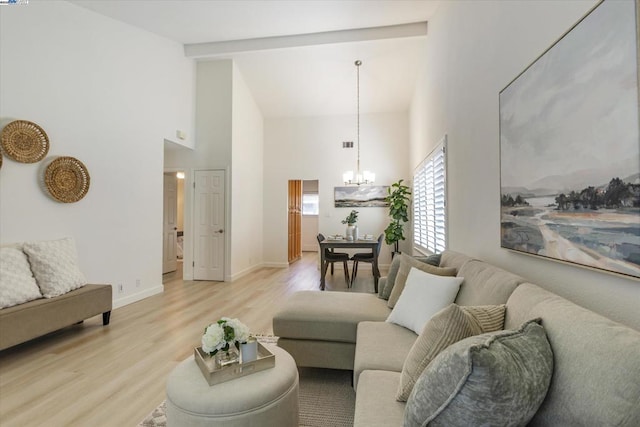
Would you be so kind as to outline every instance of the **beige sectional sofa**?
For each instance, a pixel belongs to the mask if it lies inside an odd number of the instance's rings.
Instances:
[[[457,276],[465,277],[454,303],[463,306],[506,304],[504,329],[516,329],[529,319],[540,318],[553,354],[553,371],[546,396],[529,425],[538,426],[598,425],[639,426],[640,420],[640,332],[610,320],[526,281],[521,277],[460,253],[444,251],[439,266],[457,268]],[[273,320],[274,334],[280,337],[279,345],[291,353],[299,366],[353,370],[354,387],[356,391],[355,426],[403,426],[408,403],[395,400],[404,362],[418,336],[411,330],[385,321],[391,312],[386,301],[373,294],[304,291],[294,294]],[[380,290],[384,289],[385,278],[380,282]]]
[[[103,325],[109,324],[112,307],[112,285],[88,284],[78,267],[74,240],[67,238],[61,240],[20,243],[4,245],[0,248],[0,351],[5,349],[101,314]]]

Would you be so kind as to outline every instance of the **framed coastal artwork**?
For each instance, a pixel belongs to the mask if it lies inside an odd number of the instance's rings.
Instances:
[[[334,203],[335,207],[386,207],[389,205],[385,200],[388,194],[388,190],[389,186],[371,186],[361,185],[363,186],[347,187],[334,187]]]
[[[640,163],[638,65],[638,2],[605,0],[601,2],[500,92],[500,174],[501,196],[501,247],[633,277],[640,278]]]

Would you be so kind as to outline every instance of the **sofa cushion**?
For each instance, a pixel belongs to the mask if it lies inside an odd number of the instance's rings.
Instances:
[[[469,260],[459,269],[457,275],[465,278],[455,302],[459,305],[490,305],[505,304],[507,300],[515,288],[520,284],[524,282],[523,278],[514,274],[484,262],[476,260]]]
[[[421,333],[428,320],[439,311],[454,301],[461,283],[464,279],[460,277],[448,277],[433,275],[419,270],[415,268],[411,268],[405,287],[397,303],[388,317],[387,321],[403,326],[413,331],[417,334]]]
[[[32,274],[27,257],[21,250],[11,247],[2,247],[0,250],[0,308],[6,308],[43,297]]]
[[[469,337],[452,345],[437,356],[425,370],[415,385],[407,403],[404,420],[406,426],[463,426],[486,425],[526,425],[538,409],[546,394],[553,370],[553,352],[538,318],[524,324],[517,330],[503,331]]]
[[[354,387],[357,391],[360,373],[366,370],[383,370],[401,372],[403,364],[411,348],[417,337],[415,333],[405,328],[392,323],[382,322],[365,321],[358,324],[357,341],[354,362]]]
[[[426,325],[414,343],[406,358],[402,369],[401,382],[396,397],[400,401],[407,401],[415,383],[426,367],[439,353],[452,344],[470,336],[501,330],[504,324],[505,305],[487,306],[459,306],[455,304],[451,304],[433,316]]]
[[[388,300],[393,289],[400,266],[401,256],[394,256],[385,280],[379,283],[379,297],[383,299]],[[439,253],[434,255],[413,257],[415,260],[435,266],[439,266],[441,256]]]
[[[23,249],[28,256],[32,271],[43,296],[47,298],[58,296],[83,286],[87,283],[85,276],[80,270],[78,266],[76,249],[74,240],[71,237],[58,240],[34,242],[28,242],[24,244]]]
[[[456,269],[452,268],[441,268],[422,262],[404,254],[400,254],[400,266],[387,303],[389,308],[393,308],[397,302],[403,290],[411,268],[415,268],[428,273],[441,276],[456,276]],[[389,286],[388,281],[386,286]]]
[[[439,265],[441,267],[451,267],[455,268],[459,271],[465,263],[473,259],[467,255],[457,252],[450,250],[446,250],[441,253],[441,257]]]
[[[360,387],[356,395],[356,399],[354,419],[353,427],[379,427],[402,426],[405,408],[405,403],[396,401],[394,395],[399,383],[400,373],[383,370],[365,370],[360,377]]]
[[[593,425],[640,426],[640,331],[627,327],[577,305],[561,297],[530,283],[524,283],[517,288],[508,300],[505,327],[511,328],[527,318],[540,317],[553,350],[555,367],[547,397],[531,422],[531,426],[568,425]],[[606,294],[606,285],[602,290]]]
[[[316,340],[355,343],[358,323],[366,320],[383,321],[388,317],[390,310],[386,305],[386,301],[379,299],[375,294],[328,291],[301,291],[293,293],[273,319],[273,330],[275,335],[282,337],[293,339]]]

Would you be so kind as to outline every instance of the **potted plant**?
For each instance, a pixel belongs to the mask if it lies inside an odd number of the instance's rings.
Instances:
[[[385,230],[385,242],[390,245],[394,245],[392,256],[399,252],[399,240],[405,240],[404,233],[403,224],[409,221],[408,211],[411,193],[408,186],[402,184],[402,179],[392,185],[388,190],[388,196],[384,199],[389,205],[389,216],[393,219]]]
[[[357,240],[358,236],[357,226],[355,225],[357,221],[358,217],[358,211],[352,210],[346,218],[342,220],[342,224],[347,224],[346,235],[347,240]]]

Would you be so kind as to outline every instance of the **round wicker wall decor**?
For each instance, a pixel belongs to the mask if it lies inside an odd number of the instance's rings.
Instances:
[[[65,156],[56,158],[46,168],[44,178],[46,188],[54,199],[66,203],[71,203],[79,201],[87,194],[90,184],[90,176],[86,167],[81,161],[72,157]]]
[[[24,120],[16,120],[8,124],[3,128],[0,141],[7,156],[16,161],[23,163],[34,163],[43,159],[49,151],[49,140],[45,131],[39,126],[32,122]]]

